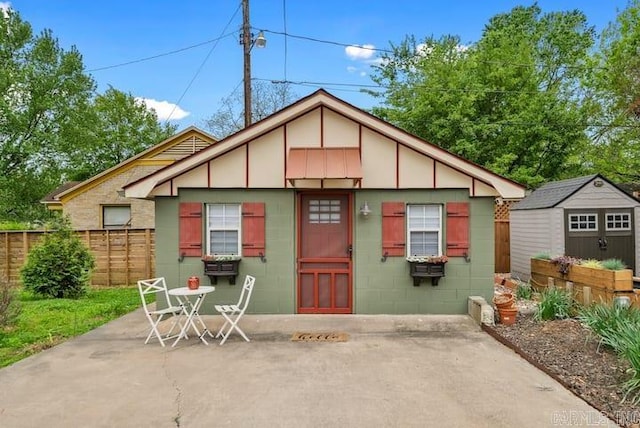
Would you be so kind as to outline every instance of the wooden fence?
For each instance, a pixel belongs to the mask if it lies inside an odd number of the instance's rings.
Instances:
[[[510,208],[517,201],[504,201],[500,204],[496,204],[494,212],[495,246],[495,273],[506,273],[510,272]]]
[[[91,280],[92,285],[101,286],[112,286],[129,285],[142,278],[152,278],[155,271],[155,238],[153,229],[123,229],[121,230],[84,230],[76,232],[94,255],[96,263]],[[23,265],[30,250],[41,238],[46,231],[2,231],[0,235],[0,260],[2,264],[0,271],[0,278],[5,279],[12,284],[20,284],[20,269]]]
[[[96,258],[96,264],[91,281],[93,285],[104,286],[130,285],[140,278],[151,278],[155,273],[155,238],[154,229],[125,229],[121,230],[90,230],[76,231]],[[2,231],[0,235],[0,278],[6,279],[12,284],[20,283],[19,272],[30,249],[46,231]],[[495,206],[495,273],[510,273],[510,251],[509,210],[511,203],[506,202]]]

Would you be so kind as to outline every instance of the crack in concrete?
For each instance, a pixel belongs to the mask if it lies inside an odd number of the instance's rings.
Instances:
[[[163,367],[166,379],[168,380],[176,391],[176,395],[175,402],[177,406],[176,415],[173,420],[177,428],[180,428],[180,421],[182,414],[182,390],[178,384],[177,380],[171,377],[167,368],[167,363],[168,353],[165,353],[163,361]]]

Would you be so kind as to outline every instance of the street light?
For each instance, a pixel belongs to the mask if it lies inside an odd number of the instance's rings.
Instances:
[[[245,128],[251,125],[252,121],[251,108],[251,60],[250,51],[255,44],[258,48],[262,48],[266,46],[266,39],[262,30],[255,39],[254,39],[250,30],[249,15],[249,0],[242,0],[243,14],[243,21],[242,34],[240,43],[243,45],[244,61],[244,106]]]

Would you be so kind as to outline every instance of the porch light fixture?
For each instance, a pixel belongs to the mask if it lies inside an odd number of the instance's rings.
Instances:
[[[371,210],[368,205],[367,201],[366,200],[360,208],[360,211],[359,211],[362,216],[366,218],[367,217],[368,217],[371,212]]]

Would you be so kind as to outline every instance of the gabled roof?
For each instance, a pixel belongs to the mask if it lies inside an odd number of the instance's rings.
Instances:
[[[61,193],[67,190],[72,188],[81,183],[80,181],[70,181],[61,185],[50,192],[41,199],[41,202],[46,204],[49,203],[58,203],[57,196]]]
[[[141,160],[157,156],[162,153],[181,143],[190,133],[201,137],[212,144],[218,141],[216,138],[202,130],[194,126],[190,126],[159,143],[92,177],[82,182],[74,182],[76,184],[59,191],[53,195],[53,199],[48,203],[55,203],[66,197],[82,193],[94,187],[98,184],[112,176],[130,168]],[[158,162],[173,163],[176,159],[163,159]],[[185,157],[179,154],[175,157]],[[40,202],[47,203],[45,199]]]
[[[598,178],[605,181],[625,194],[625,196],[630,196],[616,185],[599,174],[593,174],[585,176],[552,182],[545,184],[534,191],[524,199],[513,206],[510,210],[526,210],[552,208],[569,198],[589,183]]]
[[[494,173],[485,168],[447,151],[374,116],[320,89],[266,118],[228,137],[213,145],[145,177],[124,186],[126,197],[150,198],[155,188],[218,157],[252,141],[289,122],[319,107],[325,107],[371,130],[392,140],[401,142],[405,147],[434,159],[434,161],[457,170],[464,169],[465,174],[494,188],[502,198],[517,199],[524,197],[524,187],[518,183]]]

